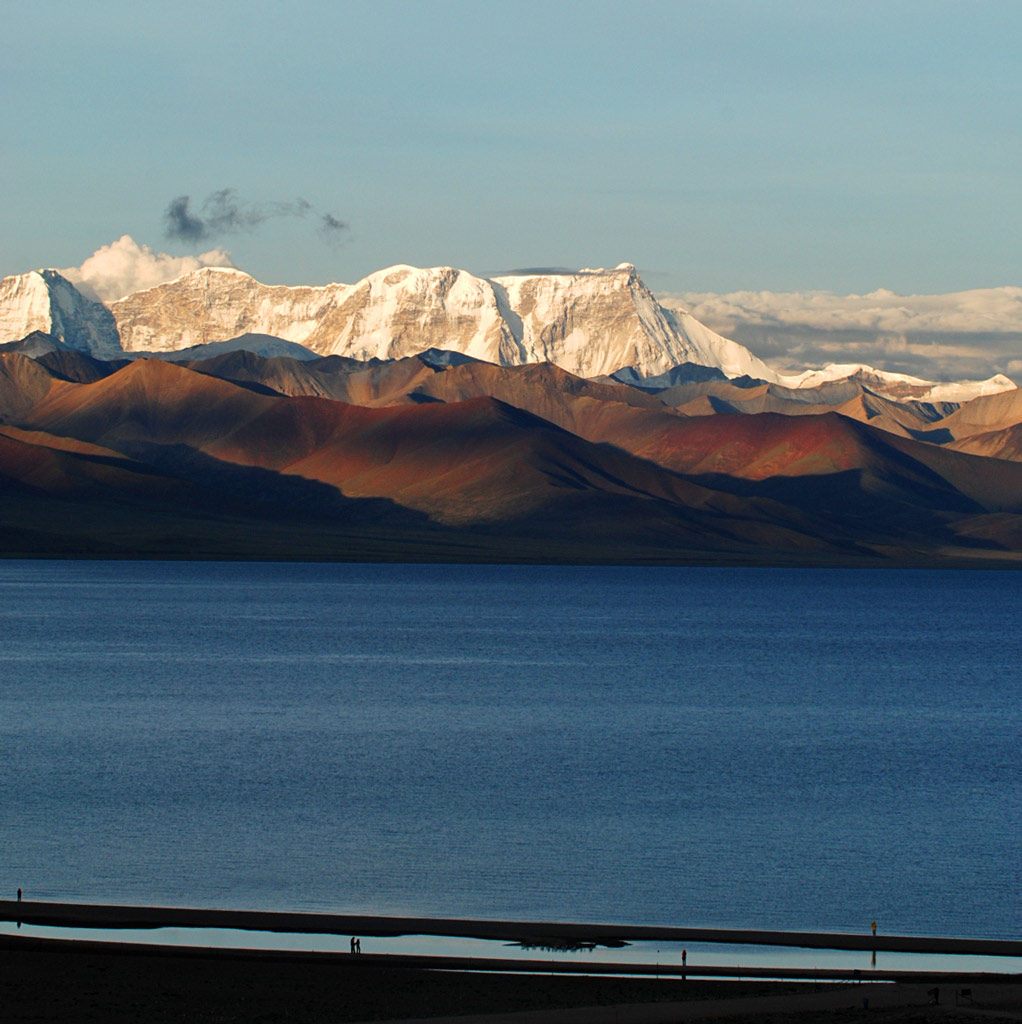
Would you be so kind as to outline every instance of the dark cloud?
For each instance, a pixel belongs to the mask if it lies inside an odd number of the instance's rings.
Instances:
[[[197,210],[192,208],[190,195],[182,195],[175,198],[167,206],[164,217],[166,238],[193,243],[254,230],[269,219],[284,217],[304,218],[315,211],[311,203],[300,197],[292,201],[276,201],[256,204],[242,199],[233,188],[224,188],[209,195]],[[330,213],[321,215],[321,232],[334,238],[347,229],[348,225]]]
[[[321,230],[328,232],[346,231],[349,226],[346,222],[342,221],[330,213],[322,214],[321,221]]]
[[[207,229],[205,223],[198,217],[192,214],[190,210],[190,196],[184,195],[171,200],[165,212],[165,232],[167,237],[190,242],[198,242],[207,237]]]
[[[320,216],[320,222],[319,233],[328,244],[333,245],[339,244],[343,235],[348,231],[349,227],[348,223],[341,220],[331,213],[325,213]]]

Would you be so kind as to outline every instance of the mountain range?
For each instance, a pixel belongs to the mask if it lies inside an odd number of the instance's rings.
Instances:
[[[239,271],[208,268],[106,305],[90,300],[53,270],[0,281],[0,285],[0,553],[34,555],[536,561],[540,560],[731,564],[964,565],[1012,566],[1022,558],[1022,394],[1006,379],[937,386],[858,366],[781,378],[740,346],[662,309],[629,264],[607,271],[481,279],[450,269],[391,268],[355,286],[269,289]]]
[[[317,287],[266,286],[236,268],[205,267],[168,282],[132,293],[106,305],[86,297],[55,270],[34,271],[0,280],[0,343],[18,341],[34,331],[46,332],[72,348],[105,358],[117,354],[169,353],[211,344],[230,344],[240,337],[262,336],[261,354],[294,354],[295,343],[314,355],[341,355],[361,360],[402,358],[430,349],[449,350],[503,366],[550,362],[580,377],[593,378],[631,369],[637,379],[655,377],[683,364],[715,368],[726,378],[749,377],[799,390],[864,374],[877,393],[935,401],[959,401],[1015,388],[1008,378],[935,384],[858,365],[836,364],[783,377],[746,348],[715,333],[685,311],[661,306],[629,262],[611,269],[585,269],[575,273],[520,274],[482,278],[451,267],[421,268],[399,265],[376,272],[354,285],[334,284]]]

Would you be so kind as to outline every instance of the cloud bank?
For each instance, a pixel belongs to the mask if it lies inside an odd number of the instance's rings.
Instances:
[[[140,245],[127,234],[117,240],[98,249],[78,267],[60,269],[60,273],[88,297],[106,303],[112,302],[136,291],[157,286],[203,267],[233,267],[233,263],[229,252],[222,248],[215,248],[201,254],[178,257],[153,251],[148,245]]]
[[[1022,288],[1008,286],[934,295],[900,295],[884,288],[864,295],[838,295],[828,292],[788,292],[684,293],[659,297],[667,307],[686,309],[712,329],[746,346],[779,371],[790,372],[831,362],[862,362],[879,368],[935,380],[985,379],[999,372],[1022,381]]]

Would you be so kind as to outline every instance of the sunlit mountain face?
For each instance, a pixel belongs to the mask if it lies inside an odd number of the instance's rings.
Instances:
[[[362,360],[403,358],[436,348],[502,366],[548,363],[586,379],[629,373],[634,381],[675,375],[679,367],[700,368],[730,380],[755,380],[801,392],[836,382],[859,382],[875,394],[899,401],[958,402],[1015,388],[1007,377],[938,384],[849,362],[783,376],[745,348],[709,329],[681,306],[661,306],[629,263],[610,268],[589,268],[574,272],[532,272],[485,278],[451,267],[418,268],[402,265],[381,270],[354,284],[333,284],[317,287],[266,286],[233,267],[206,266],[103,303],[82,281],[82,292],[57,270],[36,271],[0,280],[0,342],[19,341],[35,330],[49,333],[66,346],[101,357],[188,351],[209,356],[240,347],[263,355],[289,355],[296,358],[335,355]]]

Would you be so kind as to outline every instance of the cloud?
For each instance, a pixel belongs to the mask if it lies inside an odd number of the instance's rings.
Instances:
[[[884,288],[867,294],[842,296],[827,292],[776,292],[685,293],[660,297],[666,306],[684,309],[716,331],[745,345],[775,368],[784,372],[834,362],[863,362],[887,370],[938,380],[985,378],[1001,372],[1018,379],[1022,352],[1022,287],[1003,287],[933,295],[900,295]]]
[[[207,223],[190,213],[190,196],[178,196],[170,202],[165,212],[166,234],[168,238],[173,238],[195,243],[208,235]]]
[[[165,233],[167,238],[192,244],[215,238],[252,231],[268,220],[283,217],[303,218],[316,211],[310,202],[300,197],[292,201],[275,201],[256,204],[240,198],[233,188],[225,188],[208,195],[197,210],[192,208],[190,195],[181,195],[171,200],[164,213]],[[348,224],[330,213],[320,214],[320,232],[331,241],[348,229]]]
[[[148,245],[140,245],[127,234],[117,240],[98,249],[78,267],[61,269],[60,273],[88,297],[109,303],[141,289],[154,287],[206,266],[233,267],[230,253],[221,248],[215,248],[201,254],[178,257],[153,251]]]
[[[320,216],[320,233],[327,242],[332,245],[339,243],[341,236],[348,230],[349,225],[332,214],[326,213]]]
[[[694,316],[744,324],[797,326],[824,330],[857,329],[903,333],[914,332],[956,333],[1018,331],[1022,326],[1022,287],[1001,287],[933,295],[902,295],[883,289],[866,294],[842,296],[827,292],[806,292],[784,293],[744,291],[726,294],[686,293],[673,297],[688,307]]]

